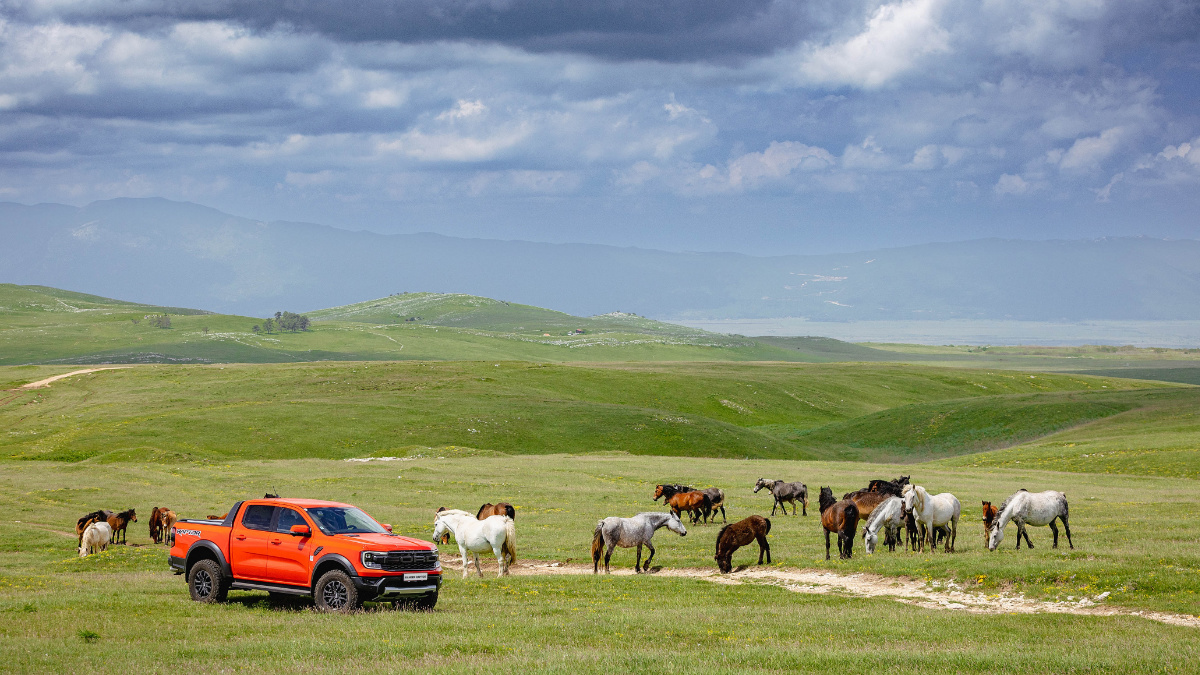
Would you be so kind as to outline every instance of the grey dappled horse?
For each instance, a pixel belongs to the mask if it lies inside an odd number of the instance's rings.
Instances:
[[[630,518],[609,517],[599,521],[595,529],[592,547],[592,554],[594,565],[594,574],[598,572],[598,566],[601,550],[605,549],[604,559],[606,574],[609,573],[609,563],[615,547],[619,546],[625,548],[637,547],[637,558],[634,569],[638,573],[648,570],[656,551],[651,541],[655,532],[664,526],[682,536],[686,536],[687,531],[682,521],[674,513],[644,512]],[[651,552],[643,567],[641,563],[642,548],[644,544]]]

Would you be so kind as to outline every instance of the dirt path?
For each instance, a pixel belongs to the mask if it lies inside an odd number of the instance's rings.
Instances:
[[[26,390],[43,388],[47,387],[53,382],[76,375],[108,370],[127,368],[129,366],[115,366],[111,367],[84,369],[70,372],[50,377],[34,382],[16,387],[20,390]]]
[[[726,585],[740,585],[746,583],[759,583],[779,586],[793,592],[816,594],[836,593],[864,597],[882,597],[930,609],[994,614],[1007,613],[1035,614],[1040,613],[1059,613],[1096,616],[1137,616],[1172,625],[1200,628],[1200,616],[1136,610],[1102,604],[1106,594],[1065,602],[1053,602],[1028,599],[1020,595],[999,594],[989,595],[962,589],[953,582],[936,581],[928,583],[903,577],[888,577],[866,573],[844,574],[819,570],[782,569],[773,567],[744,566],[727,575],[720,574],[714,569],[693,568],[659,569],[651,573],[657,576],[693,578]],[[592,574],[592,566],[567,563],[533,561],[516,563],[511,569],[513,575],[567,575]],[[462,568],[457,555],[441,557],[447,573],[459,574]],[[612,569],[613,574],[632,575],[634,570],[627,566]],[[490,572],[495,573],[494,561]]]

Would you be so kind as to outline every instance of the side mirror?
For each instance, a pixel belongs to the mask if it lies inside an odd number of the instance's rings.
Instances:
[[[383,524],[383,526],[388,532],[392,532],[393,530],[392,525],[390,524]]]
[[[291,526],[290,531],[291,535],[295,536],[306,537],[311,536],[311,530],[309,526],[300,524]]]

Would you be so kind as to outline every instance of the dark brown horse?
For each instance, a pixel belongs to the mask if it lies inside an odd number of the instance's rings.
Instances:
[[[864,490],[859,490],[854,492],[846,493],[842,499],[853,501],[858,509],[860,520],[865,521],[879,505],[894,495],[887,492]]]
[[[894,481],[879,479],[871,480],[866,490],[874,492],[884,492],[894,496],[902,496],[902,492],[903,486],[909,484],[911,476],[902,476]]]
[[[663,497],[667,501],[676,494],[692,492],[702,492],[709,497],[709,506],[702,514],[706,524],[711,516],[715,521],[715,511],[720,510],[724,522],[727,522],[725,511],[725,496],[722,489],[714,487],[700,490],[681,484],[658,484],[655,489],[654,502]]]
[[[831,488],[822,486],[820,491],[819,500],[822,525],[825,531],[827,559],[830,560],[830,533],[836,532],[838,536],[839,558],[844,559],[852,559],[852,548],[859,518],[858,508],[853,501],[846,499],[838,501],[834,498]]]
[[[691,521],[694,525],[706,511],[711,513],[711,498],[703,492],[693,491],[674,495],[665,501],[672,511],[677,517],[681,517],[681,513],[687,510],[691,515]]]
[[[764,552],[767,564],[771,563],[770,547],[766,537],[771,528],[771,521],[763,516],[753,515],[741,521],[723,526],[718,534],[716,542],[715,559],[721,572],[728,573],[732,570],[731,556],[739,548],[756,540],[760,549],[758,564],[763,564]]]
[[[112,529],[112,535],[111,542],[116,544],[119,535],[122,544],[126,543],[126,533],[127,527],[130,522],[137,522],[135,509],[131,509],[111,515],[107,518],[107,522]]]
[[[107,522],[109,517],[113,515],[113,511],[101,509],[90,513],[78,519],[76,529],[78,540],[77,546],[82,546],[82,537],[84,532],[91,523],[98,522]]]
[[[998,516],[998,509],[992,505],[990,501],[982,501],[983,513],[982,521],[983,523],[983,532],[985,547],[987,546],[990,534],[993,524]]]
[[[162,525],[160,515],[161,511],[160,507],[154,506],[149,519],[149,535],[154,544],[159,544],[162,540]]]
[[[502,502],[496,504],[486,503],[481,506],[476,516],[478,520],[483,520],[491,516],[496,515],[507,516],[511,518],[515,521],[515,508],[509,503]]]

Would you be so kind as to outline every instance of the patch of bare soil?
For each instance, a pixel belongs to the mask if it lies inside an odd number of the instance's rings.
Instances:
[[[904,577],[889,577],[865,573],[843,574],[821,570],[783,569],[774,567],[741,566],[729,574],[721,574],[715,569],[693,568],[652,568],[651,573],[656,576],[693,578],[726,585],[757,583],[775,585],[794,592],[818,594],[835,593],[863,597],[882,597],[930,609],[992,614],[1011,613],[1027,614],[1048,613],[1101,616],[1137,616],[1172,625],[1200,628],[1200,616],[1136,610],[1102,604],[1107,594],[1072,601],[1056,602],[1029,599],[1022,596],[1002,593],[989,595],[963,589],[952,581],[936,581],[928,583]],[[510,573],[517,575],[593,574],[591,565],[543,561],[527,561],[514,564]],[[443,564],[447,574],[461,573],[461,563],[458,556],[443,556]],[[611,567],[613,575],[634,575],[630,566]],[[494,575],[496,567],[493,560],[489,569]]]

